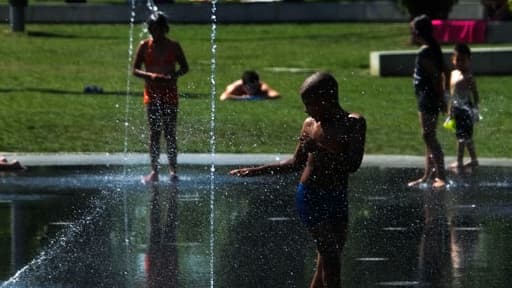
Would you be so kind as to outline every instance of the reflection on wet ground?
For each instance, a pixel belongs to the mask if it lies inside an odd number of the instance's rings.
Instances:
[[[0,283],[7,287],[306,287],[314,269],[314,245],[296,217],[294,202],[296,175],[289,175],[278,178],[263,177],[244,179],[227,176],[228,167],[219,167],[211,182],[209,167],[183,167],[180,181],[174,182],[164,179],[156,185],[142,185],[138,180],[146,168],[95,167],[85,168],[61,167],[33,169],[19,176],[3,175],[0,180]],[[512,258],[512,189],[511,168],[481,167],[471,177],[453,176],[450,188],[434,192],[429,187],[407,188],[405,183],[420,172],[413,169],[364,168],[351,177],[349,238],[343,256],[343,285],[350,287],[509,287]]]

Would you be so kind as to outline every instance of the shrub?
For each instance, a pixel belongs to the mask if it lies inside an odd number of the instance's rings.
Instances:
[[[426,14],[432,19],[447,19],[452,8],[459,0],[396,0],[399,5],[407,10],[411,18],[411,19],[422,14]]]

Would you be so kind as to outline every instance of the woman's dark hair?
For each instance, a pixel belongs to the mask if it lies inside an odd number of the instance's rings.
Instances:
[[[440,46],[439,45],[434,37],[434,26],[432,26],[432,22],[428,16],[424,14],[419,16],[412,19],[412,24],[413,32],[417,35],[424,39],[427,44],[435,44],[436,46]]]
[[[433,35],[434,31],[432,23],[430,18],[427,15],[423,14],[418,16],[413,19],[411,23],[412,23],[413,33],[425,40],[426,44],[434,49],[441,55],[440,57],[442,58],[442,52],[440,46],[438,42]]]
[[[469,57],[471,57],[471,51],[469,47],[469,46],[464,43],[457,43],[454,48],[454,51],[461,55],[465,55]]]
[[[163,27],[167,33],[169,30],[168,18],[163,12],[157,11],[150,15],[150,16],[146,22],[148,28],[150,28],[156,26]]]
[[[414,18],[412,21],[412,24],[413,32],[424,39],[428,42],[429,42],[429,40],[433,39],[433,26],[431,22],[431,20],[427,15],[423,14]]]

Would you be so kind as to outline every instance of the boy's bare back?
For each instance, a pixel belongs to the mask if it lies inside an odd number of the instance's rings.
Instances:
[[[366,127],[365,119],[358,113],[350,113],[342,112],[333,122],[321,122],[309,117],[304,121],[300,143],[304,152],[308,153],[307,158],[306,166],[301,177],[301,183],[308,183],[327,188],[338,186],[345,186],[348,174],[357,170],[361,163],[364,151],[364,138]]]

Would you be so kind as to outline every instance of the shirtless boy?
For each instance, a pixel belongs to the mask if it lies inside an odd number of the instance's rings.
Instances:
[[[299,140],[292,158],[280,162],[254,167],[232,170],[229,174],[237,176],[251,176],[298,171],[302,171],[296,195],[296,203],[299,215],[317,245],[317,268],[310,285],[311,288],[326,287],[341,287],[341,253],[347,237],[348,221],[348,176],[359,168],[363,159],[366,128],[366,121],[360,114],[346,112],[340,105],[338,101],[338,83],[332,75],[324,72],[317,72],[306,79],[300,90],[301,97],[308,117],[304,121]]]
[[[279,92],[272,88],[266,83],[260,80],[259,76],[256,71],[249,70],[243,72],[241,79],[238,80],[228,85],[225,90],[221,95],[220,98],[221,101],[228,100],[253,100],[272,99],[276,99],[280,97]]]

